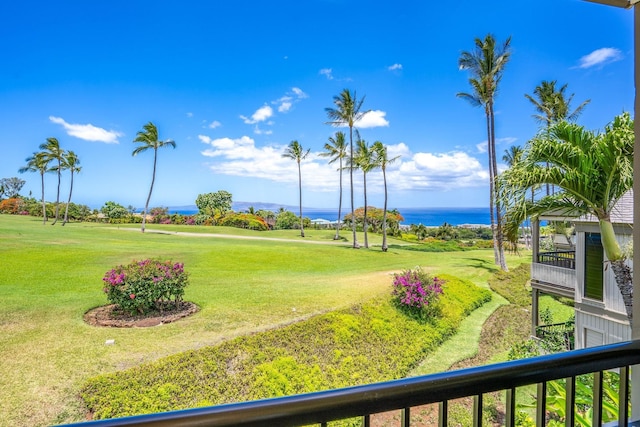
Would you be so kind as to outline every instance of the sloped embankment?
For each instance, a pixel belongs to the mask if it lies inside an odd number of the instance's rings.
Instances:
[[[309,392],[401,378],[455,332],[464,317],[491,299],[490,291],[477,287],[473,283],[449,276],[440,276],[447,281],[440,302],[441,316],[428,322],[420,322],[408,317],[392,305],[390,298],[379,298],[343,310],[326,313],[292,325],[230,340],[219,345],[178,354],[117,373],[107,374],[90,379],[83,388],[81,394],[92,416],[97,419],[181,409]]]

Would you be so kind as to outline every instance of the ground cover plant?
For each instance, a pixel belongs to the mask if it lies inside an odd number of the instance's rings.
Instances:
[[[443,293],[438,302],[440,314],[427,319],[420,319],[401,310],[388,295],[344,309],[316,316],[289,326],[235,339],[213,347],[182,353],[124,371],[99,376],[90,380],[83,390],[82,395],[95,418],[108,418],[296,394],[373,382],[402,378],[420,361],[455,331],[463,318],[469,313],[489,300],[492,293],[467,282],[448,275],[442,285]]]
[[[426,271],[455,275],[483,287],[495,269],[491,250],[439,253],[427,253],[391,248],[384,254],[377,245],[369,250],[353,251],[348,240],[333,242],[333,230],[308,230],[303,240],[295,230],[281,230],[264,233],[225,227],[208,227],[150,224],[145,234],[139,233],[139,226],[90,223],[69,223],[64,227],[43,226],[40,218],[16,215],[0,215],[0,299],[2,303],[0,316],[0,426],[38,426],[83,420],[84,409],[77,396],[87,378],[124,369],[177,353],[213,345],[236,337],[279,326],[358,303],[389,292],[391,274],[419,264]],[[120,329],[92,327],[83,322],[84,312],[108,303],[102,290],[102,278],[108,269],[135,259],[169,259],[183,262],[190,275],[183,299],[194,302],[201,308],[198,313],[182,320],[158,327]],[[509,257],[510,267],[529,259],[524,254]],[[390,238],[389,244],[408,244]],[[380,245],[372,235],[371,244]],[[104,345],[113,339],[114,345]]]

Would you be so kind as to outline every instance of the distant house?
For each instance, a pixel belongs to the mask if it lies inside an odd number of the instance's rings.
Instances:
[[[544,328],[539,325],[539,297],[542,293],[571,298],[574,302],[575,318],[574,337],[576,349],[623,341],[631,339],[631,329],[623,301],[612,271],[608,266],[601,242],[601,238],[597,218],[590,216],[584,216],[576,218],[549,214],[540,217],[533,225],[533,252],[531,270],[532,304],[532,334],[537,337]],[[618,242],[624,248],[632,239],[633,213],[633,193],[631,190],[619,200],[612,213],[612,220]],[[539,220],[556,221],[572,221],[575,225],[575,235],[571,242],[554,239],[554,251],[540,251]]]

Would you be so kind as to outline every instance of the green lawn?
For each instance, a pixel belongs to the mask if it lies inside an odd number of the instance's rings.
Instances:
[[[59,226],[44,225],[36,218],[0,215],[0,305],[0,398],[0,426],[43,425],[81,420],[83,414],[77,391],[87,377],[125,368],[174,353],[217,343],[228,338],[281,325],[322,312],[349,305],[390,290],[390,273],[419,265],[432,271],[452,274],[486,287],[486,280],[494,270],[492,250],[438,253],[403,250],[404,242],[389,240],[395,246],[385,254],[379,249],[380,237],[371,235],[372,249],[352,250],[347,242],[333,242],[333,231],[308,230],[303,240],[296,231],[254,232],[229,228],[149,225],[149,230],[163,231],[142,233],[128,229],[137,227],[82,223]],[[116,265],[148,257],[157,257],[183,262],[191,275],[185,298],[198,304],[202,308],[196,315],[178,322],[151,328],[121,329],[89,327],[81,317],[90,308],[106,304],[101,280],[105,272]],[[511,266],[530,259],[526,255],[508,257]],[[116,345],[104,345],[112,338]],[[324,244],[306,244],[310,241]]]

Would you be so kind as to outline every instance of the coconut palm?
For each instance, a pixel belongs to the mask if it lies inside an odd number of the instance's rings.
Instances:
[[[378,166],[381,170],[383,175],[384,193],[383,219],[382,224],[382,236],[383,234],[382,251],[385,252],[388,250],[387,241],[387,232],[386,227],[387,211],[388,193],[387,189],[386,170],[388,164],[392,163],[399,158],[399,156],[389,159],[388,157],[387,148],[381,141],[375,141],[372,148],[375,153],[375,158]]]
[[[141,230],[144,234],[145,230],[146,217],[150,200],[152,193],[155,180],[157,164],[157,149],[169,146],[175,149],[176,143],[170,139],[162,141],[158,139],[158,131],[156,126],[151,122],[149,122],[143,126],[143,130],[138,132],[133,142],[141,144],[140,146],[136,147],[132,153],[133,156],[153,148],[154,155],[152,179],[150,188],[143,213]]]
[[[565,96],[568,84],[561,86],[560,89],[556,89],[556,85],[557,81],[542,81],[540,85],[536,86],[533,95],[525,94],[525,96],[534,106],[537,112],[533,116],[538,122],[543,123],[547,127],[564,120],[571,121],[575,121],[583,111],[586,105],[590,103],[590,99],[585,100],[574,110],[570,112],[570,105],[575,94]]]
[[[510,57],[510,36],[502,45],[498,46],[493,36],[489,34],[483,39],[475,38],[475,49],[471,51],[463,51],[459,59],[459,68],[470,72],[469,82],[473,91],[469,93],[459,92],[457,96],[470,102],[472,106],[481,106],[485,109],[487,133],[487,150],[489,159],[490,185],[490,216],[493,233],[495,263],[499,265],[502,270],[507,270],[502,241],[501,209],[500,202],[496,196],[497,162],[496,163],[495,135],[494,102],[503,73],[504,68]]]
[[[330,121],[326,123],[336,126],[349,126],[349,140],[350,152],[349,156],[353,159],[354,155],[353,136],[353,130],[358,121],[366,114],[366,111],[361,111],[362,105],[364,101],[364,97],[358,100],[355,91],[353,93],[345,88],[341,93],[333,98],[335,108],[327,107],[325,110]],[[353,179],[353,168],[349,168],[350,172],[351,211],[352,218],[355,218],[354,194]],[[353,248],[360,248],[356,236],[356,222],[352,220]]]
[[[565,95],[568,84],[563,85],[558,91],[556,88],[557,81],[553,81],[542,81],[540,85],[536,86],[533,95],[525,94],[525,96],[534,106],[537,112],[533,117],[539,122],[545,125],[546,130],[553,124],[563,120],[572,121],[576,120],[590,101],[590,99],[583,102],[574,110],[570,113],[570,105],[575,94],[568,95],[568,99]],[[546,185],[546,194],[548,195],[553,191],[550,185]]]
[[[43,225],[47,222],[47,218],[45,196],[45,186],[44,175],[48,170],[49,162],[43,152],[36,152],[25,160],[27,163],[25,166],[19,169],[19,173],[30,172],[39,172],[41,176],[41,183],[42,195],[41,199],[42,203]]]
[[[63,162],[65,151],[60,148],[59,141],[55,138],[51,137],[38,147],[42,150],[43,155],[48,164],[54,163],[47,171],[56,172],[58,179],[55,211],[55,218],[52,225],[55,225],[59,217],[59,200],[60,196],[61,174],[63,167]]]
[[[301,172],[301,161],[305,159],[308,155],[311,149],[304,150],[300,143],[296,140],[292,140],[282,155],[282,157],[293,159],[297,162],[298,169],[299,183],[299,203],[300,221],[300,225],[301,237],[305,237],[304,232],[303,224],[302,203],[302,195]]]
[[[64,166],[63,164],[64,169],[70,170],[70,188],[68,200],[66,205],[64,217],[62,225],[64,226],[68,221],[68,211],[71,200],[73,188],[74,178],[74,173],[79,173],[82,169],[80,165],[80,161],[75,152],[69,150],[65,155],[63,160]]]
[[[513,230],[527,215],[536,216],[550,210],[576,215],[581,214],[591,214],[598,219],[604,251],[616,278],[616,282],[624,301],[629,319],[632,314],[632,295],[631,272],[625,256],[616,239],[611,221],[611,211],[622,196],[633,187],[633,148],[634,140],[633,121],[627,112],[613,119],[601,134],[585,130],[582,126],[564,121],[553,125],[528,143],[523,160],[514,167],[504,172],[500,178],[503,191],[514,194],[523,193],[536,186],[548,183],[557,186],[560,191],[537,201],[514,205],[507,213],[506,227]]]
[[[364,202],[364,214],[363,221],[364,243],[364,247],[368,249],[368,238],[367,197],[367,174],[378,166],[378,163],[376,159],[376,153],[368,143],[360,137],[359,132],[357,132],[357,147],[355,155],[352,159],[349,159],[350,169],[358,168],[363,172]]]
[[[338,217],[336,227],[336,233],[333,240],[340,240],[339,232],[341,225],[341,216],[343,180],[342,181],[343,163],[343,159],[347,156],[346,149],[345,134],[341,131],[335,133],[335,137],[329,137],[329,141],[324,146],[325,152],[318,154],[323,157],[329,157],[329,165],[339,160],[339,165],[338,169],[339,173],[339,198]]]

